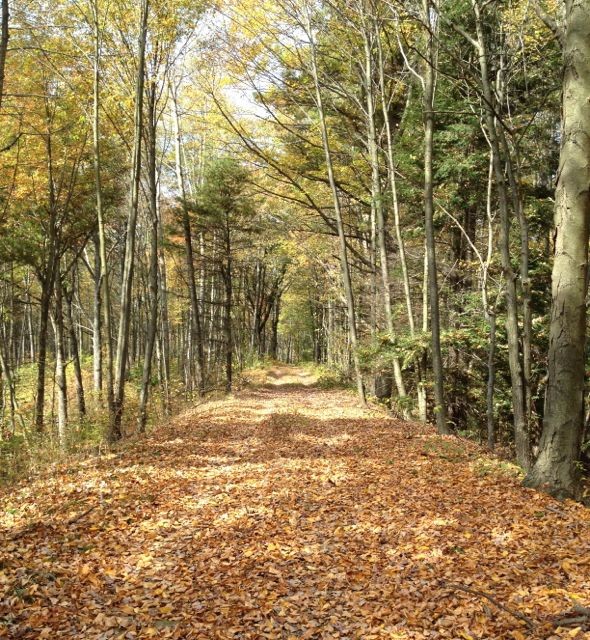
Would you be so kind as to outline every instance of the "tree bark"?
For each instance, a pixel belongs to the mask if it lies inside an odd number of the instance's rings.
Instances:
[[[109,439],[116,439],[116,424],[114,396],[114,371],[113,338],[111,322],[111,304],[107,256],[102,193],[100,127],[100,78],[101,35],[98,5],[98,0],[92,0],[91,5],[93,20],[94,41],[93,96],[93,117],[92,121],[93,137],[93,156],[95,191],[98,241],[98,256],[100,263],[100,280],[98,305],[101,307],[104,320],[104,342],[106,349],[106,397],[109,414]]]
[[[500,141],[496,126],[494,107],[496,103],[490,81],[488,56],[480,7],[477,0],[472,0],[477,36],[476,44],[478,52],[486,126],[490,145],[497,192],[500,218],[500,235],[499,240],[502,268],[506,286],[506,328],[508,344],[508,355],[511,380],[514,429],[517,461],[527,471],[530,465],[530,449],[526,409],[525,387],[522,363],[520,353],[520,333],[518,319],[518,307],[516,287],[516,277],[511,262],[510,239],[510,222],[507,191],[501,157]]]
[[[225,290],[224,311],[224,318],[223,323],[224,327],[225,349],[226,392],[231,393],[233,381],[233,345],[232,324],[231,319],[233,300],[232,273],[232,263],[229,224],[226,233],[226,250],[227,254],[226,263],[223,269],[223,277]]]
[[[134,269],[136,230],[140,188],[144,90],[145,62],[149,0],[143,0],[139,42],[139,50],[135,97],[134,137],[131,184],[131,198],[127,226],[121,290],[121,303],[119,327],[116,352],[114,383],[114,398],[115,414],[108,438],[113,441],[120,439],[122,434],[121,427],[124,404],[127,364],[132,306],[132,290]]]
[[[145,430],[147,415],[147,406],[150,389],[154,347],[157,333],[158,313],[158,251],[159,247],[158,236],[159,224],[157,206],[156,133],[157,126],[156,117],[156,89],[152,78],[148,92],[148,119],[146,128],[147,138],[147,177],[149,201],[150,233],[150,251],[148,281],[148,292],[149,308],[147,322],[139,405],[138,429],[142,434]]]
[[[94,286],[93,313],[92,339],[93,353],[93,387],[97,395],[101,393],[103,385],[102,370],[102,318],[101,281],[101,275],[102,269],[100,255],[100,241],[97,234],[94,235],[94,268],[93,272]]]
[[[9,4],[8,0],[1,0],[0,15],[0,108],[1,110],[4,90],[5,71],[9,37]]]
[[[205,367],[201,315],[197,293],[197,286],[194,262],[194,254],[192,240],[191,222],[187,205],[184,174],[182,161],[180,120],[177,97],[173,88],[171,87],[174,111],[175,159],[176,178],[179,191],[185,249],[185,256],[192,313],[192,328],[191,335],[196,351],[195,363],[197,388],[200,395],[203,395],[205,387]]]
[[[364,73],[368,132],[368,146],[371,169],[371,193],[376,219],[376,235],[383,290],[383,302],[388,334],[392,340],[395,333],[391,297],[391,289],[385,228],[385,219],[383,203],[383,195],[381,187],[381,175],[379,159],[375,118],[375,104],[373,86],[373,50],[372,36],[368,27],[363,32],[365,59],[365,69]],[[406,390],[399,358],[395,357],[393,361],[394,379],[399,397],[406,397]]]
[[[57,391],[58,419],[58,437],[61,448],[66,445],[68,413],[67,406],[66,360],[65,355],[64,332],[63,307],[63,296],[61,278],[61,274],[58,273],[56,277],[55,294],[55,306],[54,313],[51,318],[53,326],[55,339],[55,380]]]
[[[44,257],[42,269],[38,274],[41,285],[41,292],[38,345],[37,356],[37,382],[35,416],[35,427],[38,433],[44,432],[45,388],[45,381],[47,350],[47,342],[50,313],[50,308],[59,260],[58,234],[57,223],[57,206],[54,182],[53,167],[52,134],[50,130],[51,125],[48,121],[48,129],[45,142],[47,156],[48,186],[48,219],[46,253]]]
[[[586,0],[566,0],[566,28],[564,46],[564,65],[562,111],[562,142],[556,192],[554,244],[554,261],[552,275],[552,298],[547,390],[545,400],[545,415],[539,455],[525,482],[528,486],[542,487],[558,497],[578,497],[581,472],[579,462],[584,423],[584,394],[586,339],[586,301],[588,278],[588,255],[590,204],[590,53],[590,2]]]
[[[346,240],[343,223],[340,199],[333,168],[332,156],[325,116],[322,93],[320,87],[316,47],[310,16],[308,14],[307,25],[307,34],[309,39],[311,56],[311,70],[314,84],[316,103],[318,110],[323,147],[329,182],[332,193],[339,241],[339,252],[342,276],[348,316],[349,335],[358,393],[361,403],[365,405],[366,399],[358,352],[358,340],[355,305]]]
[[[63,292],[65,299],[67,320],[67,324],[70,341],[71,354],[74,367],[74,376],[79,417],[86,416],[86,404],[84,391],[82,370],[80,358],[80,347],[73,316],[73,307],[74,285],[70,290],[63,288]]]
[[[424,23],[428,25],[426,59],[424,75],[423,108],[424,132],[424,199],[426,250],[427,254],[432,344],[432,359],[434,380],[435,412],[437,429],[440,434],[450,433],[447,418],[447,410],[444,391],[444,375],[440,337],[440,319],[436,251],[433,216],[434,212],[433,187],[433,163],[434,103],[436,76],[436,45],[431,23],[433,8],[430,0],[423,0]]]

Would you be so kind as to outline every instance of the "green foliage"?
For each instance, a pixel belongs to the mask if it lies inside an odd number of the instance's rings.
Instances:
[[[247,189],[248,171],[239,161],[231,157],[221,157],[212,159],[206,168],[203,185],[199,191],[195,205],[196,212],[204,218],[204,223],[225,226],[230,224],[233,230],[249,223],[254,214],[253,207]]]
[[[306,363],[305,367],[316,379],[315,386],[322,389],[332,389],[345,388],[350,386],[350,381],[344,372],[336,368],[323,365],[319,365],[315,363]]]

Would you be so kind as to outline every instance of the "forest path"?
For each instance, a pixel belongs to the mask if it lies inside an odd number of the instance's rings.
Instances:
[[[478,447],[463,440],[437,437],[430,427],[400,422],[375,409],[360,409],[351,392],[314,388],[314,377],[302,369],[275,367],[257,385],[226,399],[205,404],[178,417],[146,439],[124,444],[116,454],[61,469],[59,473],[0,493],[0,638],[199,638],[352,639],[589,637],[550,629],[549,618],[569,609],[575,600],[590,606],[590,512],[572,503],[559,504],[546,496],[521,487],[508,466],[487,458]],[[511,611],[501,609],[477,592],[486,592]],[[533,633],[518,612],[537,625]]]

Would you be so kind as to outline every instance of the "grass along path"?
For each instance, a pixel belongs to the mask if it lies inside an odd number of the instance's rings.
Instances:
[[[211,402],[182,415],[144,440],[126,443],[114,454],[62,469],[56,474],[6,490],[0,497],[0,638],[183,638],[367,639],[454,638],[587,638],[583,608],[590,606],[590,511],[574,503],[559,503],[544,495],[522,488],[510,468],[487,458],[477,446],[459,439],[437,437],[430,427],[396,421],[376,409],[360,410],[349,392],[315,389],[313,376],[303,370],[278,366],[259,378],[258,385],[220,402]],[[557,618],[577,618],[558,627]]]

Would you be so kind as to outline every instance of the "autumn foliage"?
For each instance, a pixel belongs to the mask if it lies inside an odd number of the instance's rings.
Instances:
[[[0,495],[0,637],[26,639],[49,638],[119,639],[146,638],[398,639],[441,638],[585,638],[590,598],[590,512],[574,502],[558,503],[546,495],[522,487],[516,468],[486,455],[472,442],[436,435],[431,427],[399,422],[375,408],[360,410],[350,392],[318,389],[309,373],[299,369],[274,368],[262,384],[252,385],[229,399],[202,404],[142,439],[123,443],[114,453],[60,469]]]

